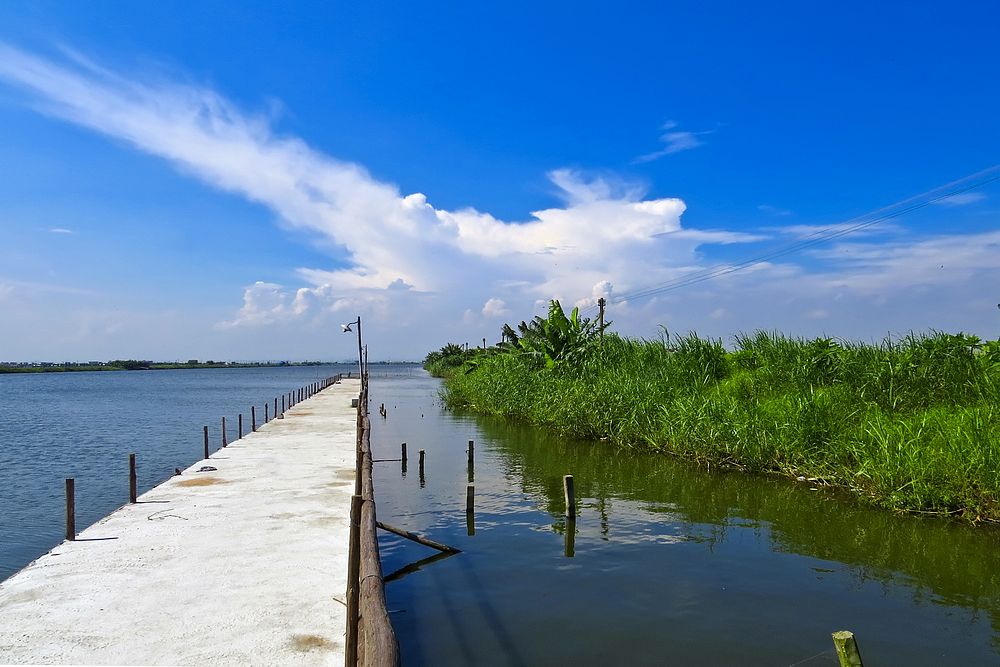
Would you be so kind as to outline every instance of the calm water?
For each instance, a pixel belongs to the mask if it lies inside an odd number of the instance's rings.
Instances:
[[[386,588],[406,665],[563,665],[567,664],[836,665],[829,633],[842,628],[855,631],[867,665],[1000,665],[1000,531],[880,512],[803,484],[736,474],[713,474],[664,457],[627,454],[599,444],[558,439],[537,430],[443,411],[437,399],[438,382],[427,377],[372,382],[373,412],[384,401],[389,419],[375,417],[372,443],[377,458],[398,458],[400,442],[408,442],[409,465],[405,473],[397,461],[375,464],[379,519],[464,549],[462,554],[407,568],[435,552],[388,534],[381,538],[385,574],[400,570]],[[470,536],[464,507],[468,474],[465,450],[468,439],[476,440],[474,536]],[[562,474],[574,473],[580,511],[569,545],[562,496]],[[426,474],[422,481],[417,470],[417,450],[427,450]]]
[[[128,500],[128,453],[136,453],[139,493],[167,479],[177,467],[184,468],[203,457],[202,425],[209,425],[212,451],[219,446],[222,415],[226,417],[230,440],[236,438],[237,414],[243,411],[245,430],[250,430],[250,405],[255,405],[261,422],[264,402],[305,385],[340,372],[356,371],[356,365],[267,368],[28,374],[0,375],[0,395],[5,398],[0,414],[0,581],[56,545],[64,537],[64,477],[76,478],[77,527],[79,531],[113,511]],[[372,366],[372,375],[417,373],[415,366]]]

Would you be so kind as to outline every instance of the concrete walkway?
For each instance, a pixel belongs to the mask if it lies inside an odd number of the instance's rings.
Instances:
[[[348,379],[293,407],[282,420],[274,420],[142,496],[81,533],[77,541],[63,543],[0,585],[0,663],[81,664],[297,664],[343,664],[346,611],[342,603],[346,586],[350,499],[354,489],[356,411],[349,406],[360,390],[359,381]],[[204,465],[216,466],[217,471],[196,473]]]

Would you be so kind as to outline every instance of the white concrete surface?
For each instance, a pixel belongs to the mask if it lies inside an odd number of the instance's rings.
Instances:
[[[354,489],[355,411],[349,405],[360,389],[358,381],[348,379],[293,407],[282,420],[274,420],[148,492],[81,533],[77,541],[63,543],[0,585],[0,663],[67,664],[199,665],[246,664],[342,665],[346,620],[345,599],[350,499]],[[218,468],[215,472],[194,472],[206,464]]]

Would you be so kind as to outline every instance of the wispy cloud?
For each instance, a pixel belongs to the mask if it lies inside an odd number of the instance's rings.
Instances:
[[[986,200],[986,194],[979,192],[966,192],[946,197],[933,203],[943,206],[954,207],[969,205]]]
[[[60,234],[74,234],[73,230],[65,228],[53,228],[49,229],[49,233]]]
[[[881,222],[877,224],[857,229],[858,223],[839,223],[823,225],[810,225],[804,224],[763,227],[764,231],[772,232],[793,237],[797,239],[814,239],[829,233],[838,234],[838,238],[873,236],[902,233],[903,228],[896,224],[888,222]]]
[[[770,216],[781,217],[786,217],[792,215],[792,211],[790,210],[777,207],[766,204],[760,204],[757,208],[760,212]]]
[[[703,141],[698,137],[709,134],[715,130],[701,131],[684,131],[676,129],[679,125],[674,121],[667,121],[660,129],[664,132],[658,137],[664,148],[634,158],[633,163],[643,163],[653,161],[668,155],[696,148],[703,145]]]
[[[697,248],[704,243],[742,243],[751,238],[738,232],[690,230],[680,224],[685,204],[677,198],[646,199],[641,188],[564,168],[547,175],[566,203],[560,206],[533,212],[523,221],[506,221],[472,208],[449,210],[434,207],[423,193],[403,194],[394,185],[374,179],[362,166],[316,152],[298,138],[275,135],[266,114],[247,114],[212,90],[168,82],[141,82],[125,78],[78,56],[58,62],[0,43],[0,78],[28,92],[40,111],[132,144],[135,148],[165,159],[212,186],[244,197],[273,209],[289,227],[308,231],[343,251],[330,267],[303,267],[297,272],[306,285],[291,289],[272,283],[256,283],[245,290],[243,307],[225,326],[263,325],[273,321],[337,311],[362,302],[372,309],[407,313],[418,322],[415,304],[460,312],[467,308],[493,317],[508,311],[523,312],[538,300],[559,297],[569,300],[584,297],[612,277],[623,290],[672,274],[671,266],[695,261]],[[698,146],[697,133],[673,131],[670,125],[663,137],[665,154]]]

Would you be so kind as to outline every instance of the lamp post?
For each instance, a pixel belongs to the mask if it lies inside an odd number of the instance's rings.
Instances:
[[[361,319],[359,314],[356,320],[346,324],[341,324],[343,333],[347,333],[352,331],[352,325],[357,325],[357,330],[359,370],[359,378],[363,378],[364,372],[362,361],[363,356],[362,353],[362,342]]]

